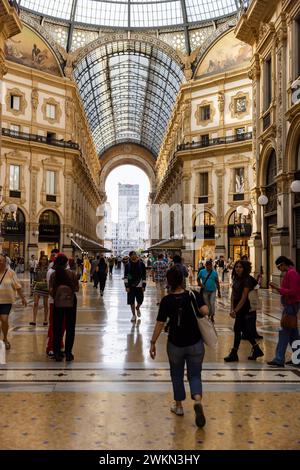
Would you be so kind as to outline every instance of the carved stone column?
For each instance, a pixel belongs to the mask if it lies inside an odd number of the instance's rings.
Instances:
[[[0,84],[2,80],[4,75],[7,73],[7,68],[5,62],[3,51],[0,48]],[[2,86],[0,86],[0,156],[1,154],[1,147],[2,141],[1,143],[2,137],[2,102],[3,98],[2,93]]]
[[[277,130],[276,134],[277,146],[276,150],[277,160],[277,170],[279,173],[282,169],[284,172],[287,168],[287,159],[284,159],[286,136],[286,122],[285,113],[287,109],[287,105],[286,101],[287,93],[286,94],[287,86],[286,74],[287,66],[287,30],[285,16],[283,13],[281,16],[282,21],[276,37],[276,126]]]
[[[29,169],[30,171],[30,188],[29,195],[30,199],[29,202],[30,212],[30,216],[28,224],[26,224],[27,254],[29,260],[33,254],[38,258],[38,235],[35,235],[39,228],[39,222],[37,218],[37,185],[39,169],[37,166],[31,165]]]

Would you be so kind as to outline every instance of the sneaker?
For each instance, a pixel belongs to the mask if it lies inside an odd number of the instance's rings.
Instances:
[[[296,367],[300,367],[300,364],[296,364],[292,362],[294,361],[290,360],[286,362],[285,365]]]
[[[54,352],[52,351],[48,351],[47,354],[48,357],[50,358],[54,358]]]
[[[284,367],[284,364],[280,364],[274,360],[267,362],[267,365],[275,367]]]
[[[100,295],[103,296],[103,291],[100,291]]]
[[[136,317],[134,314],[131,319],[131,322],[136,322]]]
[[[203,406],[202,406],[201,402],[197,402],[194,404],[195,418],[195,422],[197,426],[197,427],[202,428],[206,423],[206,421],[203,410]]]
[[[139,309],[138,308],[136,314],[137,312],[137,317],[140,318],[141,317],[141,313]]]
[[[183,408],[174,404],[170,409],[170,411],[178,416],[183,416],[184,414]]]

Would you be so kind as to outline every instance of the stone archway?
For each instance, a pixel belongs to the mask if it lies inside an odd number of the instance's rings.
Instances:
[[[119,144],[107,150],[103,155],[101,159],[100,184],[100,190],[102,194],[105,194],[105,183],[108,176],[113,170],[119,166],[126,164],[134,165],[136,166],[145,172],[149,179],[150,185],[150,197],[152,198],[156,189],[155,184],[155,160],[150,151],[138,145],[129,143],[125,144]]]

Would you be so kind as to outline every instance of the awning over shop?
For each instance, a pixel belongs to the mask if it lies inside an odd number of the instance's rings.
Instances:
[[[179,250],[184,249],[183,240],[181,239],[174,239],[173,238],[169,239],[163,240],[155,244],[154,244],[147,249],[147,251],[157,250],[170,249],[175,250],[175,249]]]
[[[107,253],[111,253],[111,250],[110,250],[106,248],[102,245],[92,240],[81,239],[80,242],[81,245],[77,244],[79,243],[72,238],[71,239],[71,240],[75,247],[81,251],[82,253],[87,251]]]

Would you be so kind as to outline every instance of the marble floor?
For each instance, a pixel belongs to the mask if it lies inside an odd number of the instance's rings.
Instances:
[[[40,309],[37,327],[29,326],[32,313],[32,297],[26,310],[17,302],[11,315],[9,337],[12,349],[7,352],[7,365],[0,365],[1,434],[0,449],[94,449],[100,450],[117,449],[246,449],[281,449],[300,450],[300,408],[296,405],[300,396],[300,368],[292,366],[278,369],[269,368],[265,362],[272,359],[277,340],[280,314],[279,296],[264,290],[260,293],[263,303],[262,313],[258,313],[258,330],[264,336],[260,343],[266,355],[255,362],[246,360],[251,348],[247,341],[242,341],[239,353],[240,363],[227,364],[222,360],[232,346],[232,320],[229,315],[228,285],[224,285],[221,298],[217,303],[216,326],[220,337],[217,351],[206,350],[203,371],[204,405],[207,422],[205,428],[200,430],[195,426],[192,402],[187,393],[184,417],[178,417],[168,411],[173,398],[166,353],[166,334],[161,335],[157,345],[157,357],[154,362],[149,356],[149,344],[157,313],[154,286],[149,282],[141,312],[141,321],[132,325],[130,309],[126,304],[126,297],[120,272],[116,271],[112,279],[108,279],[103,298],[91,284],[82,285],[78,297],[78,311],[73,363],[56,363],[45,355],[47,327],[42,326],[43,314]],[[28,293],[29,280],[24,276],[23,283]]]

